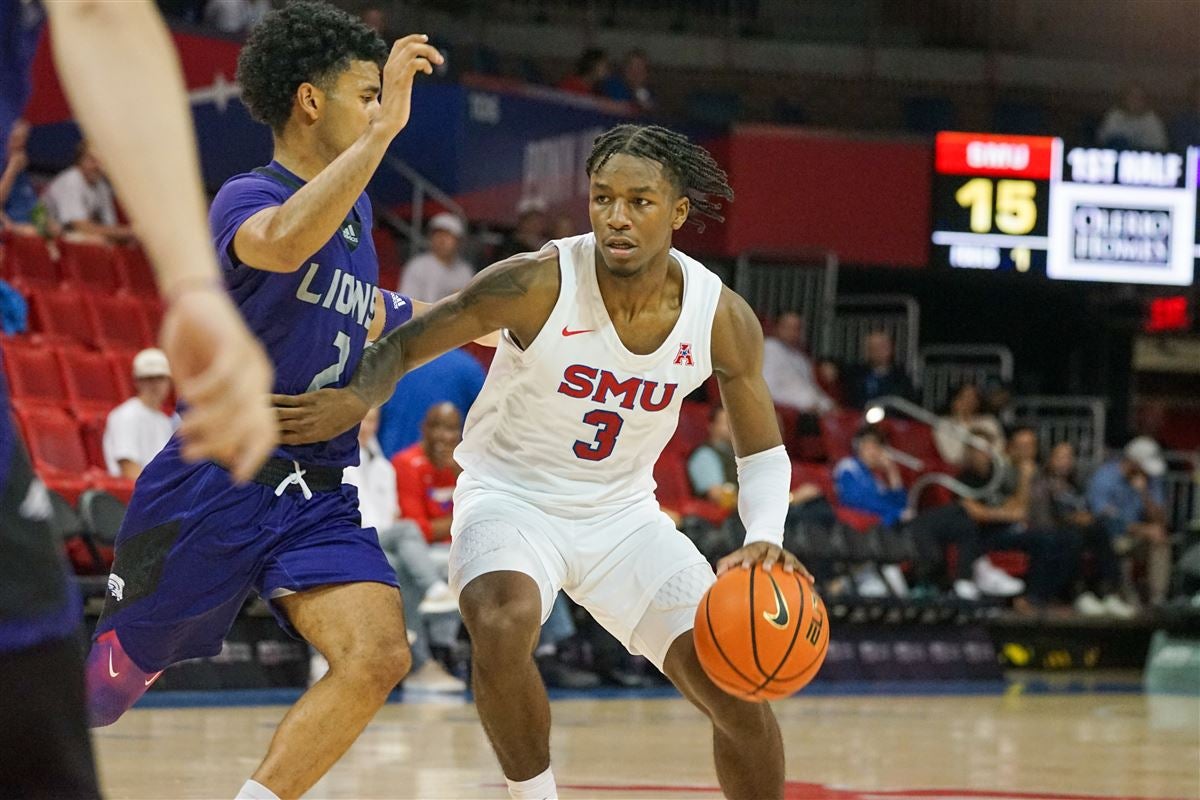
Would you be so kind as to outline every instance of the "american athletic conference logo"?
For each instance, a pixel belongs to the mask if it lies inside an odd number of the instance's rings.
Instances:
[[[673,363],[675,365],[694,366],[694,361],[692,353],[692,345],[689,343],[680,343],[678,351]]]

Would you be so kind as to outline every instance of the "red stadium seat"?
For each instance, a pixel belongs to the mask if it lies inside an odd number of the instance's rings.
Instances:
[[[55,356],[53,349],[9,339],[0,339],[3,343],[4,363],[12,398],[17,405],[41,405],[61,407],[66,402],[66,394],[59,363]]]
[[[57,286],[61,280],[58,268],[52,259],[44,241],[40,237],[11,234],[6,238],[4,250],[3,268],[0,272],[7,280],[23,288],[46,287]]]
[[[137,298],[122,296],[94,296],[88,305],[95,329],[97,343],[105,350],[135,351],[151,346],[154,341],[146,315],[146,304]]]
[[[137,296],[146,297],[157,297],[157,286],[152,268],[144,252],[139,247],[121,247],[116,250],[122,274],[123,282],[127,292]]]
[[[834,463],[851,454],[853,449],[852,441],[856,432],[863,423],[862,413],[856,410],[843,409],[824,415],[820,419],[821,434],[827,458]]]
[[[61,244],[63,272],[67,280],[73,282],[91,294],[101,293],[112,294],[122,289],[124,284],[122,272],[115,249],[108,244],[63,240]]]
[[[53,408],[22,408],[17,409],[32,461],[38,474],[48,478],[81,478],[89,467],[87,455],[81,439],[79,424],[64,411]]]
[[[717,525],[721,524],[731,513],[712,503],[694,496],[687,473],[685,456],[676,452],[667,451],[661,456],[654,469],[654,476],[657,486],[656,495],[661,505],[683,516],[697,516]]]
[[[164,313],[164,308],[157,295],[141,299],[143,316],[146,322],[151,338],[151,345],[157,341],[162,325]]]
[[[136,388],[132,375],[132,363],[136,351],[109,351],[104,353],[112,368],[113,373],[118,382],[122,399],[133,397],[136,393]]]
[[[67,398],[77,412],[108,412],[126,398],[121,384],[115,374],[113,365],[104,354],[64,346],[59,352]]]
[[[837,497],[830,468],[823,465],[796,461],[792,461],[792,475],[791,488],[795,488],[802,484],[811,483],[819,487],[827,500],[832,503],[836,502]]]
[[[30,304],[37,332],[58,343],[75,343],[94,348],[96,341],[96,334],[93,316],[88,312],[86,296],[79,292],[70,290],[41,290],[32,295]]]
[[[668,444],[666,450],[671,453],[678,455],[686,459],[696,448],[708,439],[711,408],[705,404],[686,401],[681,405],[678,424],[675,432]]]
[[[84,446],[88,461],[91,467],[103,470],[107,469],[103,451],[103,436],[107,423],[108,411],[76,411],[75,415],[79,422]]]

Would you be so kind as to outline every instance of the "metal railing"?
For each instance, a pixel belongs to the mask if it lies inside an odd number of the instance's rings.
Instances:
[[[827,341],[832,332],[833,312],[837,289],[839,263],[835,252],[818,249],[781,254],[748,252],[738,256],[734,276],[733,287],[761,317],[773,318],[784,312],[796,312],[805,318],[810,351],[821,352],[823,342]]]
[[[976,344],[972,345],[928,345],[920,349],[917,360],[915,380],[921,391],[922,405],[931,410],[942,408],[948,401],[956,388],[965,383],[980,385],[993,380],[1010,383],[1013,377],[1014,362],[1011,350],[1003,345]]]
[[[391,212],[385,212],[379,216],[408,239],[409,257],[417,255],[426,241],[424,233],[425,203],[428,197],[459,217],[466,224],[468,217],[463,207],[445,192],[404,161],[394,156],[388,155],[383,159],[383,165],[395,171],[411,184],[413,188],[411,202],[411,220],[406,220]]]
[[[1104,459],[1106,399],[1094,396],[1028,396],[1015,398],[1011,409],[1006,415],[1005,422],[1013,425],[1030,427],[1037,433],[1040,457],[1044,460],[1054,446],[1061,442],[1070,442],[1075,448],[1078,460],[1083,466],[1094,466]]]
[[[947,431],[965,444],[989,452],[993,467],[988,483],[978,488],[970,487],[951,475],[940,472],[930,472],[920,475],[910,488],[908,494],[908,506],[910,510],[916,509],[921,495],[928,486],[938,485],[963,498],[978,500],[991,494],[999,485],[1003,479],[1006,468],[1006,463],[1002,452],[986,439],[953,425]],[[940,423],[939,417],[922,407],[904,398],[890,395],[871,400],[865,415],[868,423],[877,423],[883,420],[890,409],[934,428]]]
[[[1200,524],[1200,452],[1168,451],[1163,454],[1169,466],[1164,478],[1164,486],[1166,498],[1166,511],[1170,530],[1174,531],[1195,530]]]
[[[920,315],[918,302],[910,295],[894,294],[866,294],[862,295],[842,295],[836,299],[830,335],[816,352],[849,365],[862,363],[864,359],[863,342],[869,334],[880,331],[888,333],[893,340],[897,363],[912,376],[917,362]]]

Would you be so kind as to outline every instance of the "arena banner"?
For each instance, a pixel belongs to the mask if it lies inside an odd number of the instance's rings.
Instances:
[[[927,141],[912,139],[883,139],[785,127],[752,125],[736,127],[730,135],[727,165],[737,197],[730,210],[723,247],[730,254],[753,250],[786,252],[790,250],[820,248],[836,251],[842,263],[923,268],[929,261],[929,208],[931,193],[932,150]]]

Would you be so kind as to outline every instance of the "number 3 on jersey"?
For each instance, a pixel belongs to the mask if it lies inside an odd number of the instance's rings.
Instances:
[[[580,440],[576,441],[573,447],[573,451],[578,458],[593,461],[600,461],[611,455],[616,443],[617,438],[623,425],[623,418],[610,410],[594,409],[583,416],[583,422],[589,425],[597,426],[594,440],[590,442]]]

